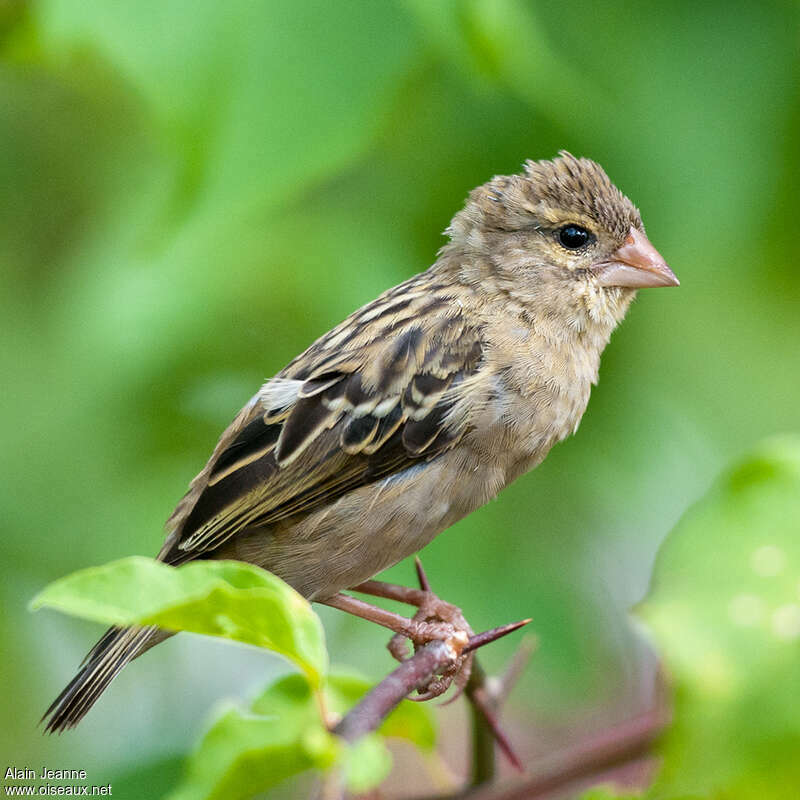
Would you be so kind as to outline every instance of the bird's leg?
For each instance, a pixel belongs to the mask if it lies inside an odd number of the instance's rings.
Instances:
[[[411,641],[415,651],[434,639],[455,637],[467,640],[475,635],[459,607],[441,600],[431,589],[430,584],[419,559],[415,558],[415,564],[420,585],[418,589],[371,580],[352,587],[352,591],[393,600],[416,606],[417,610],[404,629],[394,628],[395,634],[389,642],[388,648],[395,660],[402,661],[410,656],[406,641]],[[470,650],[433,682],[414,699],[425,700],[442,695],[454,681],[458,690],[454,698],[461,694],[470,677],[473,656]]]
[[[419,558],[415,556],[415,564],[420,587],[418,589],[372,580],[366,581],[350,589],[355,592],[397,601],[416,606],[418,610],[413,619],[423,622],[436,620],[450,624],[456,628],[465,631],[471,636],[473,632],[464,617],[460,608],[439,598],[432,590],[429,581]]]
[[[409,654],[406,645],[407,639],[412,642],[415,650],[433,640],[452,641],[460,653],[468,643],[472,631],[458,608],[442,601],[431,593],[408,590],[417,593],[419,605],[417,613],[411,619],[368,603],[346,594],[340,593],[319,602],[344,611],[392,630],[394,634],[387,647],[396,660],[405,661]],[[438,696],[446,691],[455,678],[460,694],[469,678],[472,656],[466,653],[446,669],[413,699],[422,701]],[[395,586],[373,582],[386,589],[379,596],[397,599],[406,587]],[[359,585],[356,590],[363,591]]]
[[[460,694],[469,679],[472,661],[471,650],[465,649],[469,640],[474,634],[459,608],[442,600],[433,593],[421,564],[417,558],[416,565],[421,588],[417,589],[371,580],[352,587],[352,591],[398,601],[417,607],[417,611],[411,619],[363,601],[347,594],[340,593],[319,602],[339,609],[392,630],[394,634],[387,647],[396,660],[403,661],[409,656],[407,641],[411,641],[415,650],[434,640],[453,641],[460,653],[464,648],[464,655],[432,682],[413,699],[426,700],[444,693],[455,679]]]
[[[424,619],[420,618],[421,610],[411,619],[342,593],[338,593],[330,598],[317,601],[392,630],[396,634],[390,642],[389,650],[398,661],[406,660],[407,654],[404,644],[407,638],[418,647],[435,640],[445,641],[453,639],[459,650],[467,644],[471,631],[465,620],[462,625],[455,624],[449,613],[446,621],[431,613],[427,613]],[[457,608],[444,604],[447,609],[451,608],[460,613]]]
[[[368,603],[346,594],[339,593],[329,598],[317,602],[339,609],[358,617],[390,629],[397,635],[410,638],[417,635],[419,626],[410,619],[398,614]],[[429,637],[428,641],[439,638],[446,638],[449,631],[439,625],[435,630],[428,630]]]
[[[429,642],[437,640],[451,642],[460,656],[427,686],[421,689],[418,696],[409,698],[415,700],[427,700],[443,694],[454,682],[458,690],[453,699],[462,693],[470,679],[474,650],[527,624],[530,619],[504,626],[475,635],[460,608],[444,601],[434,594],[420,562],[417,557],[416,566],[421,589],[417,589],[371,580],[352,587],[352,591],[402,602],[418,607],[411,619],[342,593],[318,602],[344,611],[392,630],[395,634],[389,642],[388,649],[396,660],[405,661],[409,655],[406,641],[411,641],[415,651]]]
[[[443,601],[434,594],[420,561],[415,559],[420,590],[376,581],[368,581],[353,588],[353,590],[414,605],[418,609],[414,617],[410,619],[341,593],[321,602],[393,630],[395,634],[390,641],[389,650],[399,662],[409,657],[405,641],[410,639],[416,649],[432,640],[450,640],[459,656],[453,663],[418,691],[418,695],[407,699],[421,701],[431,699],[444,693],[453,682],[458,690],[452,699],[457,698],[465,689],[479,717],[486,720],[487,729],[514,766],[523,769],[499,723],[496,712],[500,701],[490,697],[486,690],[487,680],[479,666],[473,675],[474,654],[477,649],[527,624],[529,619],[496,628],[477,635],[473,634],[460,609]],[[514,681],[522,667],[518,666],[509,671],[508,682]]]

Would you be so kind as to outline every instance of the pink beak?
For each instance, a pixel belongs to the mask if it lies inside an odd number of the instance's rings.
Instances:
[[[679,286],[680,282],[661,256],[648,239],[645,234],[632,226],[624,244],[614,252],[611,260],[598,263],[591,268],[601,286],[613,287],[639,288],[669,286]]]

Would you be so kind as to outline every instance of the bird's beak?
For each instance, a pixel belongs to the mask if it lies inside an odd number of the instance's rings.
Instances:
[[[671,286],[679,286],[680,282],[661,256],[648,239],[646,235],[635,227],[631,227],[630,231],[622,246],[615,251],[610,260],[595,264],[591,269],[601,286],[636,288]]]

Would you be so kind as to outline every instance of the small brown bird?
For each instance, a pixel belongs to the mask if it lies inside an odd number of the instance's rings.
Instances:
[[[255,563],[282,578],[310,600],[326,600],[422,548],[443,530],[496,496],[506,485],[541,462],[553,445],[576,430],[598,377],[600,354],[640,287],[678,286],[678,280],[646,237],[638,209],[612,184],[599,164],[563,152],[553,161],[526,162],[523,174],[496,177],[473,191],[446,231],[450,239],[428,270],[383,293],[314,343],[258,391],[222,435],[213,454],[167,522],[168,536],[157,558],[173,566],[195,559],[236,559]],[[127,662],[171,634],[152,628],[110,629],[88,655],[83,668],[47,711],[49,731],[75,726]]]

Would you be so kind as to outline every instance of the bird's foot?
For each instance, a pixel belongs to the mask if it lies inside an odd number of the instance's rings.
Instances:
[[[459,608],[443,601],[431,594],[410,620],[409,630],[402,633],[395,633],[388,644],[389,653],[398,661],[404,661],[411,656],[410,641],[414,652],[433,640],[442,640],[450,643],[458,654],[458,658],[448,666],[446,670],[424,687],[412,699],[422,701],[442,695],[454,682],[458,690],[453,699],[459,696],[465,687],[470,677],[473,657],[473,652],[466,649],[470,639],[474,634]]]
[[[495,740],[513,765],[521,770],[522,766],[500,726],[497,714],[500,704],[518,676],[531,651],[529,647],[523,646],[522,658],[517,658],[505,678],[500,682],[489,683],[480,667],[474,660],[474,654],[477,649],[506,635],[529,623],[530,619],[502,626],[477,634],[473,633],[460,608],[444,601],[434,594],[420,562],[416,558],[416,567],[420,585],[418,589],[375,581],[368,581],[353,587],[353,591],[402,602],[417,607],[417,612],[410,619],[365,602],[355,597],[341,593],[320,602],[345,611],[388,628],[395,633],[387,647],[395,659],[402,662],[409,657],[409,640],[415,650],[435,640],[448,642],[456,655],[450,666],[417,690],[418,694],[408,698],[417,701],[427,700],[442,695],[454,682],[458,690],[452,699],[456,698],[464,691]],[[490,685],[500,687],[496,695],[488,690]]]
[[[387,647],[395,659],[402,662],[410,656],[408,642],[417,650],[432,641],[444,641],[452,647],[455,654],[452,664],[419,690],[413,700],[426,700],[442,695],[454,682],[458,690],[452,699],[457,698],[465,688],[470,678],[475,650],[526,625],[531,620],[525,620],[496,628],[476,635],[464,617],[460,608],[441,599],[433,592],[420,562],[416,559],[417,572],[420,584],[420,589],[371,580],[352,587],[352,591],[405,603],[416,607],[417,611],[411,619],[379,607],[347,594],[340,593],[319,602],[339,609],[392,630],[394,634]]]
[[[424,701],[441,695],[454,683],[458,689],[452,699],[456,699],[463,691],[469,681],[473,660],[473,650],[467,646],[475,634],[460,608],[439,598],[433,591],[419,559],[415,558],[415,562],[420,588],[416,589],[375,581],[369,581],[352,588],[358,592],[401,601],[417,607],[416,613],[407,622],[405,629],[397,631],[388,644],[389,651],[396,660],[402,662],[411,656],[410,641],[414,652],[430,642],[437,640],[449,642],[458,655],[457,659],[444,671],[409,699]]]

